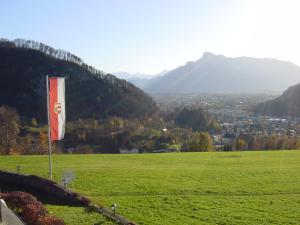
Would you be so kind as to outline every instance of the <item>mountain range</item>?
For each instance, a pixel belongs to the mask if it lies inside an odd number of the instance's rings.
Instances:
[[[149,93],[256,93],[277,92],[281,92],[290,86],[300,82],[300,67],[291,62],[274,59],[264,58],[258,58],[244,57],[232,58],[221,55],[217,55],[206,51],[200,59],[194,62],[188,62],[184,65],[172,70],[161,76],[157,76],[151,79],[146,80],[142,85],[137,85],[145,91]]]
[[[18,39],[11,41],[4,39],[0,39],[0,105],[6,105],[14,108],[24,117],[46,121],[46,109],[45,76],[66,76],[67,117],[71,119],[86,118],[105,118],[111,116],[118,116],[126,118],[134,118],[149,115],[157,110],[157,106],[150,96],[144,92],[155,93],[228,93],[280,92],[290,86],[281,96],[273,100],[260,104],[256,109],[256,113],[280,116],[300,116],[300,84],[294,85],[300,82],[300,67],[290,62],[273,59],[262,59],[246,57],[231,58],[206,52],[200,59],[194,62],[189,62],[185,65],[170,71],[164,71],[160,74],[140,76],[141,74],[122,74],[123,78],[133,82],[136,86],[123,79],[119,79],[113,75],[96,69],[84,63],[79,57],[62,50],[58,50],[44,44],[28,40]],[[143,91],[135,86],[142,87]]]

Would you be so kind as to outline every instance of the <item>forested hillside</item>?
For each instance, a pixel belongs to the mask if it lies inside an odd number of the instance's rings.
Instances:
[[[67,78],[66,85],[66,106],[67,118],[70,120],[81,118],[106,118],[110,116],[117,116],[125,118],[141,117],[153,113],[156,109],[156,105],[152,99],[141,90],[137,88],[133,85],[110,74],[106,74],[86,64],[78,57],[70,53],[61,50],[57,50],[41,43],[19,39],[11,41],[0,39],[0,105],[6,105],[15,108],[22,117],[30,118],[35,118],[39,121],[46,121],[46,96],[45,79],[46,75],[59,77],[64,76]]]
[[[268,115],[279,116],[281,116],[300,117],[300,100],[299,102],[300,94],[300,84],[298,84],[288,88],[282,95],[277,98],[258,105],[255,110],[256,110],[256,113]]]

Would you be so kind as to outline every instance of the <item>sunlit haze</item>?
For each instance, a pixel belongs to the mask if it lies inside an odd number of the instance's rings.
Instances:
[[[97,68],[108,72],[121,71],[154,74],[166,69],[170,70],[189,61],[197,60],[207,51],[232,57],[244,56],[268,58],[276,58],[293,62],[300,65],[300,32],[299,28],[300,14],[300,1],[284,0],[280,1],[270,0],[250,0],[198,1],[160,0],[150,1],[136,0],[120,1],[81,0],[32,1],[3,0],[0,4],[0,37],[9,39],[22,38],[43,42],[53,47],[63,49],[73,53],[84,59],[89,64]]]

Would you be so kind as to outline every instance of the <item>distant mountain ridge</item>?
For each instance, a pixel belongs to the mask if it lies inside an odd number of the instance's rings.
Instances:
[[[292,63],[275,59],[245,57],[233,58],[226,57],[222,55],[216,55],[212,53],[206,52],[200,59],[194,62],[188,62],[183,66],[181,66],[169,72],[163,76],[154,78],[148,81],[143,88],[147,93],[245,93],[274,92],[280,92],[286,89],[287,87],[300,82],[300,67]]]
[[[150,79],[155,77],[155,75],[146,74],[140,73],[130,73],[121,71],[119,72],[114,72],[114,76],[115,74],[119,79],[123,79],[126,80],[134,85],[139,88],[143,88],[144,86]]]
[[[143,89],[146,84],[147,84],[149,80],[153,79],[156,77],[162,76],[166,74],[168,72],[167,70],[163,70],[163,71],[159,73],[154,75],[139,73],[118,72],[113,73],[119,78],[122,79],[124,79],[135,85],[135,86],[140,88]]]
[[[66,107],[67,119],[72,120],[82,118],[93,118],[97,119],[115,116],[130,118],[142,117],[150,114],[157,109],[154,101],[144,92],[125,80],[121,80],[110,74],[107,74],[86,64],[78,57],[62,50],[57,50],[44,44],[38,42],[20,39],[17,41],[11,41],[4,39],[0,39],[0,105],[6,105],[14,108],[24,117],[30,118],[34,117],[41,121],[46,121],[46,99],[45,76],[64,76],[67,78],[66,85]]]
[[[140,73],[132,73],[121,71],[117,71],[119,72],[113,72],[114,75],[120,79],[124,79],[127,80],[131,78],[145,78],[149,79],[155,76],[155,75]]]

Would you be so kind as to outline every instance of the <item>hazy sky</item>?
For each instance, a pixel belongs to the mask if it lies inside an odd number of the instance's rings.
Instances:
[[[189,61],[197,60],[206,51],[233,57],[240,56],[269,57],[292,61],[300,66],[300,0],[281,0],[223,0],[129,0],[51,0],[47,1],[37,0],[0,0],[0,37],[12,39],[17,38],[30,39],[43,42],[55,48],[61,48],[77,55],[89,64],[107,72],[122,71],[154,74],[166,69],[172,69]]]

